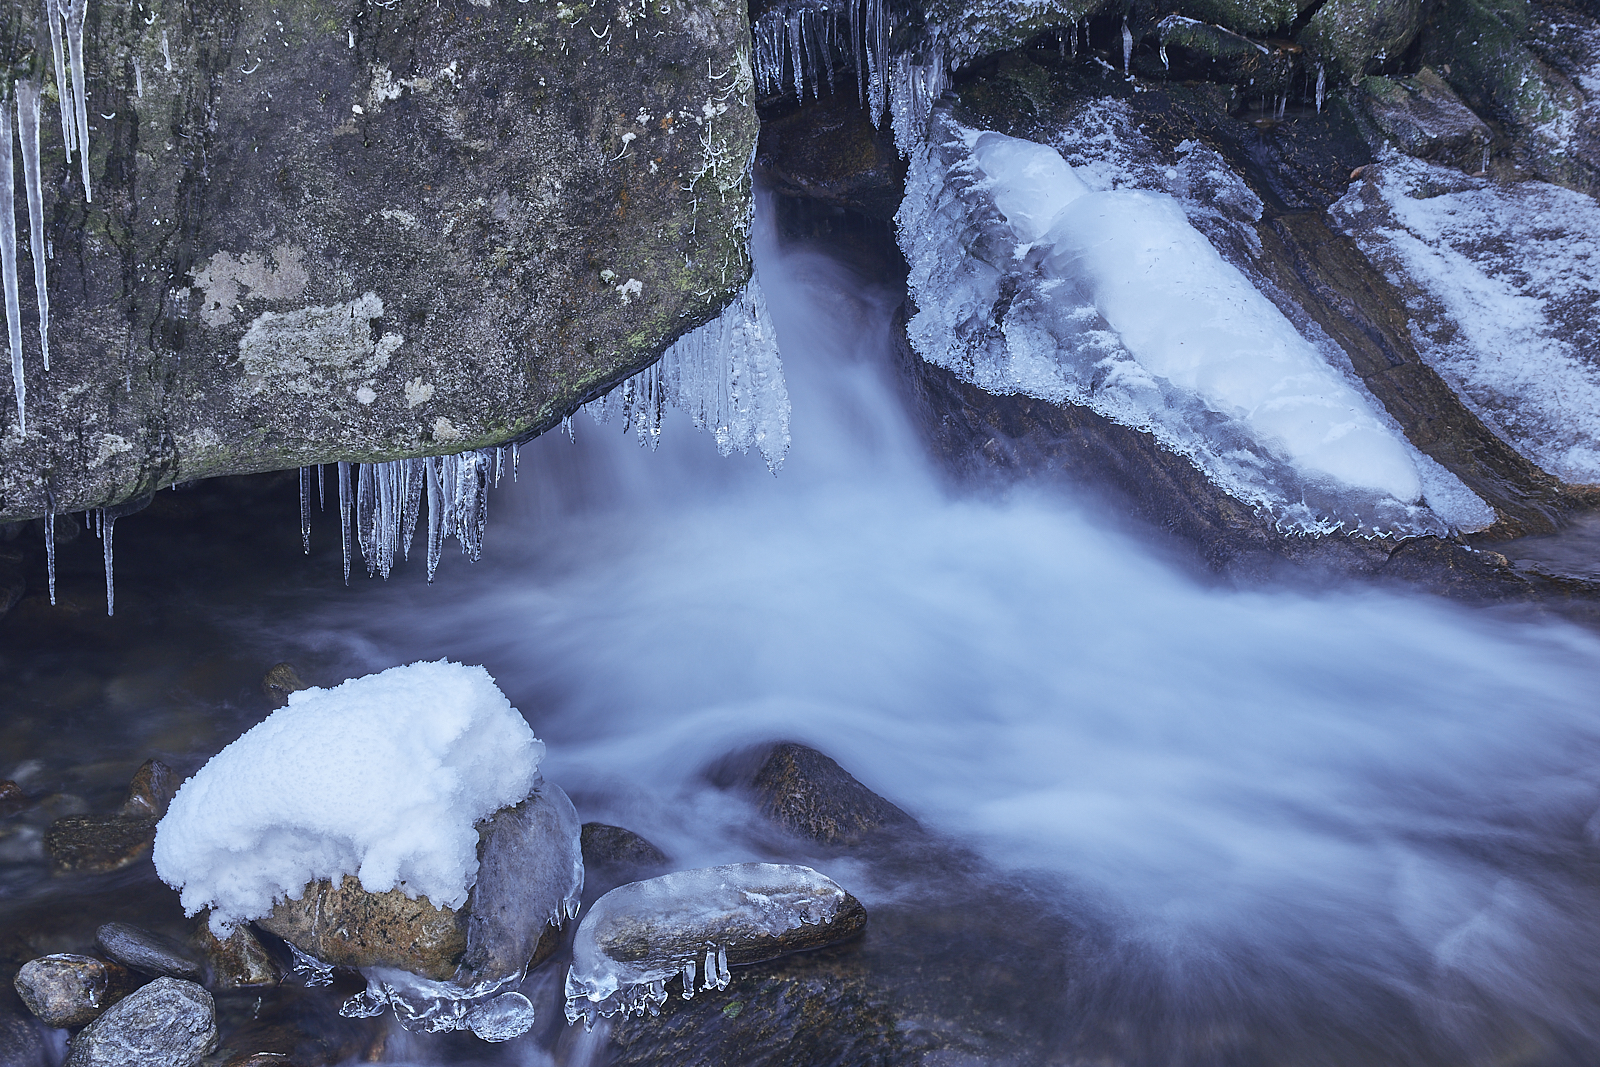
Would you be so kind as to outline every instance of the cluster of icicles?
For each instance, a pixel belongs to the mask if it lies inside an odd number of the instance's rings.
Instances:
[[[947,68],[937,26],[927,31],[920,57],[909,52],[891,53],[890,39],[896,27],[895,17],[882,0],[848,0],[841,6],[807,0],[792,0],[788,4],[768,10],[753,25],[755,77],[761,92],[772,93],[791,88],[799,102],[808,90],[818,99],[825,83],[831,95],[836,88],[835,57],[839,57],[853,72],[859,100],[877,126],[886,110],[891,114],[898,145],[907,153],[919,138],[918,132],[947,83]]]
[[[42,88],[32,79],[19,79],[0,96],[0,263],[19,435],[26,435],[24,375],[16,225],[14,139],[20,147],[29,225],[29,240],[37,302],[41,354],[44,370],[49,371],[49,312],[46,270],[47,249],[44,227],[40,126],[42,107]],[[45,0],[44,12],[52,40],[63,140],[68,156],[78,151],[86,201],[91,200],[88,149],[88,123],[83,34],[88,0]]]

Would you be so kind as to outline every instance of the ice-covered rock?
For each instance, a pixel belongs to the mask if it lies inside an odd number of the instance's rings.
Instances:
[[[1330,213],[1405,296],[1419,352],[1478,413],[1539,467],[1570,483],[1600,483],[1600,206],[1590,197],[1543,182],[1499,183],[1472,178],[1452,168],[1396,155],[1371,167]]]
[[[73,1038],[66,1067],[193,1067],[216,1043],[218,1035],[212,996],[195,983],[172,978],[160,978],[118,1002]]]
[[[863,930],[867,915],[858,901],[833,881],[809,867],[783,864],[746,863],[678,872],[618,887],[597,900],[580,925],[573,945],[573,962],[566,979],[566,1015],[569,1023],[582,1019],[591,1026],[597,1016],[656,1011],[666,998],[666,982],[679,977],[683,998],[693,998],[698,977],[701,989],[723,989],[731,979],[728,967],[765,961],[801,949],[816,948],[850,938]]]
[[[967,128],[940,112],[933,141],[913,157],[899,224],[919,313],[907,325],[911,343],[921,357],[996,395],[1019,394],[1086,407],[1100,416],[1152,435],[1164,450],[1185,457],[1215,485],[1290,531],[1410,535],[1486,525],[1494,515],[1453,476],[1414,448],[1354,374],[1344,353],[1313,324],[1291,322],[1244,269],[1261,247],[1253,226],[1262,204],[1210,148],[1184,141],[1170,161],[1120,148],[1121,123],[1079,124],[1067,159],[1048,146]]]
[[[308,884],[353,876],[369,894],[397,890],[408,899],[426,898],[437,909],[464,906],[479,870],[477,822],[524,799],[536,784],[544,747],[483,669],[441,661],[418,663],[351,680],[331,689],[314,688],[290,694],[289,703],[228,746],[182,786],[158,829],[155,851],[158,874],[179,890],[188,914],[212,907],[212,928],[221,936],[239,921],[263,917],[283,900],[298,900]]]

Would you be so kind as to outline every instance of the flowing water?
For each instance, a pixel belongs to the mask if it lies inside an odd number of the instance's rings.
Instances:
[[[302,564],[292,490],[281,492],[283,537],[258,534],[258,558],[213,571],[235,546],[140,541],[136,518],[119,527],[118,619],[81,624],[79,646],[50,645],[14,618],[4,623],[8,705],[26,709],[5,750],[88,796],[155,751],[190,769],[262,714],[239,679],[285,657],[318,684],[424,657],[484,663],[550,747],[544,773],[572,793],[581,815],[643,832],[684,866],[796,855],[756,825],[746,803],[707,784],[706,766],[750,742],[786,738],[814,745],[951,843],[949,870],[886,855],[803,856],[863,898],[875,923],[859,952],[883,985],[922,991],[990,1062],[1174,1064],[1591,1064],[1600,1058],[1600,639],[1567,623],[1511,618],[1391,590],[1235,590],[1201,579],[1059,490],[1019,486],[978,495],[946,486],[902,409],[892,359],[896,283],[845,262],[823,242],[779,244],[769,224],[758,228],[758,270],[777,326],[793,407],[791,453],[775,477],[757,455],[724,459],[685,419],[669,416],[658,451],[579,415],[574,440],[552,433],[522,449],[519,481],[496,492],[483,562],[448,559],[430,588],[415,558],[388,581],[341,586],[332,518]],[[397,1036],[388,1055],[412,1062],[604,1062],[604,1042],[581,1041],[552,1024],[504,1047]],[[0,892],[0,923],[79,905],[22,866]],[[528,983],[545,1021],[559,1016],[556,984],[543,972]],[[145,874],[136,895],[153,921],[174,921]]]

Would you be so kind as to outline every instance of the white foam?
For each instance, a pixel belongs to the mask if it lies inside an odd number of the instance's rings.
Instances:
[[[537,782],[545,747],[483,669],[440,660],[396,667],[328,688],[291,693],[289,704],[235,740],[182,786],[158,829],[154,850],[156,869],[165,882],[179,889],[187,914],[211,907],[218,928],[266,915],[279,900],[298,897],[310,882],[355,874],[371,893],[400,888],[410,897],[426,897],[437,906],[463,906],[478,871],[476,821],[525,798]]]

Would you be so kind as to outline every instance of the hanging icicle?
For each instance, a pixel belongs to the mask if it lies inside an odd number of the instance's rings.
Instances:
[[[1122,21],[1121,35],[1122,37],[1124,62],[1123,69],[1125,75],[1130,74],[1131,63],[1134,41],[1132,33],[1125,15]]]
[[[0,281],[3,285],[4,303],[18,422],[19,434],[25,435],[25,393],[20,306],[18,287],[13,142],[10,97],[0,98]]]
[[[92,202],[92,193],[90,184],[87,91],[84,62],[84,27],[87,11],[87,0],[55,0],[64,21],[71,81],[73,107],[76,118],[76,148],[79,155],[86,202]]]
[[[38,325],[43,366],[47,372],[50,368],[49,337],[49,303],[48,299],[40,143],[41,89],[35,81],[24,79],[16,84],[18,127],[29,221],[30,249],[34,271],[34,279],[39,320]]]
[[[343,552],[344,583],[348,586],[352,557],[350,535],[351,524],[352,494],[350,463],[346,461],[338,461],[338,484],[341,524],[341,540]]]
[[[47,505],[44,523],[44,537],[46,550],[47,578],[49,601],[52,606],[56,605],[55,530],[54,496],[47,494]]]
[[[116,516],[106,514],[106,509],[100,509],[99,514],[100,536],[103,543],[103,554],[106,588],[107,616],[114,616],[114,578],[113,555],[113,539]]]
[[[310,497],[310,468],[302,466],[299,470],[299,489],[301,526],[303,550],[309,556],[310,548],[311,516]]]

